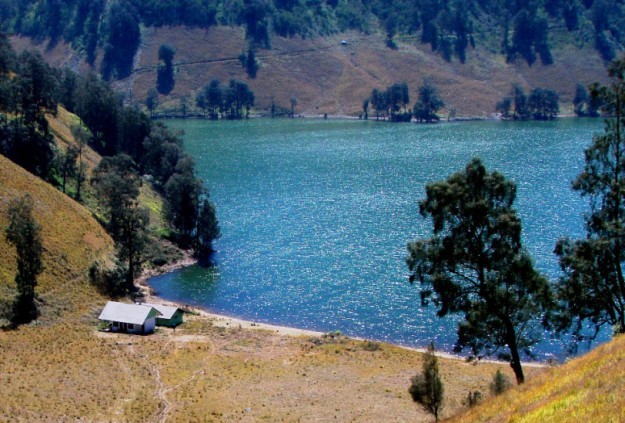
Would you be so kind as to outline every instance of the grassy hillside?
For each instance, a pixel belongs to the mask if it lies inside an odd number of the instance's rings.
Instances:
[[[520,389],[513,389],[500,397],[455,418],[450,420],[454,422],[503,422],[508,421],[523,422],[625,422],[625,399],[622,394],[625,390],[625,337],[621,336],[611,342],[597,348],[591,352],[560,367],[551,369],[535,378]]]
[[[495,111],[495,104],[508,94],[513,84],[520,84],[528,91],[537,86],[556,90],[560,95],[562,112],[571,112],[576,83],[587,85],[595,81],[606,82],[605,64],[591,43],[576,40],[571,33],[554,31],[553,65],[546,66],[538,62],[530,67],[522,60],[508,64],[496,48],[481,44],[467,51],[467,63],[447,62],[437,53],[432,53],[429,45],[419,43],[417,37],[397,37],[398,50],[388,49],[383,34],[352,32],[308,39],[273,37],[271,50],[258,50],[256,56],[261,65],[257,77],[250,80],[237,58],[247,48],[243,27],[216,26],[206,30],[180,27],[147,28],[143,30],[141,46],[135,58],[135,71],[130,77],[115,83],[117,89],[125,94],[128,100],[144,103],[148,90],[156,85],[159,46],[168,44],[175,48],[175,87],[170,95],[160,97],[159,113],[176,114],[182,97],[186,96],[193,105],[196,92],[213,79],[226,83],[233,77],[249,84],[256,97],[256,112],[269,114],[272,97],[279,109],[290,110],[290,97],[297,97],[296,113],[313,116],[330,115],[357,115],[361,113],[362,102],[374,88],[384,88],[393,83],[405,81],[410,86],[412,106],[416,99],[418,86],[427,78],[438,87],[447,106],[442,114],[446,116],[452,109],[461,117],[486,117]],[[52,64],[88,69],[66,45],[59,44],[49,51],[43,43],[38,47]],[[34,47],[30,39],[13,37],[13,43],[17,50]]]
[[[41,320],[47,322],[56,320],[57,316],[74,315],[78,312],[84,312],[87,300],[96,294],[88,282],[87,274],[90,264],[96,259],[106,258],[112,252],[112,241],[102,228],[92,217],[88,210],[61,193],[53,187],[35,177],[0,155],[0,227],[2,231],[0,238],[0,290],[4,304],[13,298],[15,291],[13,280],[16,268],[14,248],[6,243],[4,229],[7,225],[7,207],[11,199],[29,193],[34,201],[34,217],[41,224],[44,250],[43,259],[45,270],[39,278],[38,292],[43,303]]]
[[[554,89],[560,94],[563,112],[569,107],[577,82],[587,85],[595,81],[603,81],[606,75],[604,63],[592,46],[576,48],[572,39],[562,44],[563,48],[553,49],[554,65],[546,66],[536,62],[531,68],[524,62],[506,64],[503,57],[482,47],[469,51],[465,65],[456,61],[448,62],[412,37],[398,39],[398,50],[388,49],[382,35],[365,35],[355,32],[322,38],[303,39],[274,37],[271,50],[261,50],[256,54],[261,66],[256,79],[248,78],[236,57],[246,48],[241,28],[215,27],[208,30],[193,30],[178,28],[148,29],[144,34],[137,65],[138,71],[119,86],[132,94],[134,100],[144,101],[148,89],[155,86],[159,46],[166,43],[176,48],[176,84],[172,93],[160,100],[165,109],[179,107],[179,97],[184,95],[194,99],[194,92],[215,78],[225,83],[232,77],[247,82],[255,93],[257,110],[262,113],[268,113],[272,96],[279,107],[289,109],[289,99],[294,96],[298,101],[297,112],[307,115],[357,115],[361,112],[362,102],[374,88],[383,88],[395,82],[407,82],[411,91],[411,105],[416,101],[417,87],[427,78],[438,87],[447,106],[445,114],[454,109],[459,116],[486,116],[495,111],[495,104],[508,94],[513,84],[519,83],[527,90],[537,86]],[[344,38],[349,44],[340,44]]]

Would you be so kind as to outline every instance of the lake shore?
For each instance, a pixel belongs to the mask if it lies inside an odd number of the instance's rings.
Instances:
[[[211,312],[203,308],[165,299],[157,295],[149,284],[149,278],[173,272],[197,264],[197,260],[193,258],[190,252],[184,252],[183,258],[175,262],[159,267],[151,269],[144,269],[140,277],[135,280],[135,284],[144,302],[174,306],[208,320],[216,327],[269,331],[281,336],[298,337],[304,336],[315,337],[328,336],[325,332],[304,329],[293,327],[256,322],[235,317]],[[435,352],[438,357],[455,360],[467,361],[466,357],[460,355],[439,351]],[[389,344],[400,348],[421,353],[426,352],[426,348],[419,348],[396,344]],[[539,368],[549,367],[547,363],[533,362],[523,362],[524,366]],[[500,360],[482,359],[478,362],[498,364],[504,363]],[[346,336],[350,339],[361,341],[369,341],[360,337]],[[388,343],[374,340],[373,342]]]

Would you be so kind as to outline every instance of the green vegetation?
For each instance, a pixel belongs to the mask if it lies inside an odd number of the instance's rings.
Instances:
[[[558,286],[558,297],[562,304],[557,326],[559,330],[571,330],[576,339],[593,339],[602,326],[611,326],[614,332],[620,334],[625,333],[625,278],[623,268],[625,257],[623,238],[625,227],[625,133],[625,58],[612,63],[608,71],[613,82],[608,86],[594,86],[592,96],[602,98],[603,110],[613,116],[606,120],[605,134],[595,136],[592,145],[585,150],[585,167],[573,184],[573,189],[590,200],[590,212],[586,217],[587,237],[575,241],[565,238],[559,241],[555,251],[559,258],[564,275]]]
[[[0,36],[2,72],[0,79],[0,153],[37,175],[59,185],[63,192],[67,192],[68,181],[75,180],[75,198],[83,201],[82,189],[87,176],[83,156],[84,147],[88,145],[105,157],[93,172],[92,182],[102,209],[104,223],[118,245],[118,260],[126,263],[126,288],[130,288],[142,261],[147,237],[148,213],[139,206],[137,199],[143,179],[138,175],[147,175],[145,179],[164,199],[163,216],[170,230],[168,235],[182,247],[201,249],[204,256],[211,250],[210,244],[219,233],[215,215],[207,218],[206,213],[215,213],[214,206],[202,208],[204,221],[215,222],[210,230],[204,229],[200,237],[197,225],[201,205],[208,194],[196,176],[193,161],[182,151],[182,139],[169,131],[162,125],[153,123],[145,114],[133,107],[126,107],[121,104],[117,95],[106,83],[92,74],[83,77],[52,69],[45,64],[39,55],[27,52],[16,57],[4,36]],[[55,115],[61,102],[79,117],[70,127],[71,134],[66,134],[66,145],[63,149],[55,145],[45,114]],[[250,107],[240,97],[250,93],[245,84],[232,83],[228,93],[228,116],[240,114],[243,107]],[[162,57],[165,62],[171,62],[173,51],[164,47]],[[191,241],[202,238],[201,244]],[[75,142],[67,142],[72,137]],[[97,206],[93,200],[90,205]]]
[[[29,194],[23,197],[11,200],[8,207],[9,224],[6,230],[6,240],[15,247],[17,254],[17,272],[15,278],[18,294],[14,302],[11,319],[14,324],[27,323],[37,318],[38,310],[35,300],[36,295],[35,291],[38,276],[43,270],[42,256],[43,248],[40,227],[32,215],[33,202]]]
[[[422,373],[415,376],[411,379],[411,384],[409,391],[414,401],[420,404],[426,411],[434,416],[437,423],[443,406],[444,400],[444,387],[439,373],[438,360],[436,356],[433,343],[431,343],[428,348],[424,356]]]
[[[208,112],[209,118],[215,120],[220,118],[232,120],[237,119],[243,119],[245,110],[245,118],[249,117],[250,108],[254,105],[254,94],[246,83],[238,80],[232,79],[227,87],[222,87],[218,80],[213,80],[202,89],[196,96],[196,106],[203,110],[204,116]]]
[[[88,63],[94,65],[98,46],[103,52],[100,70],[104,79],[127,77],[131,71],[132,60],[140,43],[140,27],[185,26],[195,28],[208,28],[215,25],[239,25],[245,27],[245,35],[250,47],[270,48],[272,34],[283,37],[326,35],[351,30],[367,33],[378,31],[385,34],[389,48],[396,48],[395,37],[412,35],[450,62],[454,57],[465,63],[468,51],[478,43],[495,44],[509,62],[520,58],[531,65],[539,58],[545,65],[552,64],[550,28],[563,28],[581,38],[590,38],[605,60],[612,60],[624,41],[625,6],[622,0],[569,1],[559,0],[541,0],[533,2],[468,1],[400,0],[330,0],[326,1],[284,0],[240,0],[234,1],[164,0],[118,0],[108,3],[104,1],[68,0],[63,2],[21,0],[15,1],[1,0],[0,30],[26,35],[39,40],[47,39],[52,46],[62,39],[72,44],[76,50],[85,53]]]
[[[370,104],[373,107],[377,121],[381,117],[387,119],[392,122],[409,122],[413,117],[419,122],[423,122],[430,123],[434,121],[438,121],[437,111],[444,107],[444,103],[439,96],[436,87],[426,80],[419,88],[419,96],[412,110],[407,109],[410,101],[409,89],[407,83],[395,83],[383,91],[377,89],[373,89],[369,98],[363,101],[363,112],[366,120],[368,117],[368,110]]]
[[[175,54],[175,49],[167,44],[164,44],[160,46],[158,53],[160,63],[158,68],[156,85],[159,93],[165,95],[169,94],[173,90],[175,83],[173,61]],[[150,109],[149,104],[148,107]]]
[[[523,387],[510,389],[498,396],[483,402],[478,406],[452,417],[449,422],[468,423],[499,421],[511,421],[523,423],[537,422],[572,423],[583,421],[612,421],[622,419],[625,402],[622,392],[625,388],[625,366],[620,365],[625,359],[625,337],[619,336],[612,341],[602,345],[584,356],[572,360],[563,365],[549,369],[528,381]]]
[[[552,120],[556,118],[559,112],[559,96],[555,91],[538,87],[533,89],[528,97],[520,85],[515,85],[509,95],[496,104],[496,109],[504,119],[511,118],[517,120],[527,120],[531,119],[538,120]],[[576,100],[581,104],[585,99]],[[578,89],[578,95],[582,96]],[[581,106],[575,105],[576,109]]]
[[[430,123],[434,121],[438,121],[440,119],[436,113],[444,106],[444,103],[438,94],[437,88],[427,81],[425,81],[423,85],[419,87],[419,94],[417,102],[415,104],[413,111],[413,115],[418,122],[423,122]]]
[[[438,307],[439,318],[455,312],[464,314],[464,320],[459,323],[456,351],[461,351],[466,347],[471,348],[471,357],[496,354],[499,358],[509,361],[519,384],[524,382],[521,353],[531,354],[531,347],[539,341],[533,319],[552,308],[552,301],[549,283],[534,268],[531,259],[521,246],[521,223],[513,206],[516,195],[516,185],[497,172],[489,173],[479,159],[473,159],[462,172],[453,173],[447,180],[426,185],[426,198],[419,203],[421,216],[431,218],[433,225],[433,237],[408,244],[409,255],[406,260],[411,273],[410,282],[418,280],[422,283],[421,300],[425,306],[431,301]]]
[[[512,386],[512,385],[506,375],[504,374],[498,369],[493,378],[493,380],[489,386],[490,391],[492,395],[496,396],[502,394]]]

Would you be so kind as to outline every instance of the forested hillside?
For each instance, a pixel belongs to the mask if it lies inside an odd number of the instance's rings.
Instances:
[[[240,25],[245,27],[246,38],[257,47],[270,48],[273,36],[305,38],[352,30],[368,33],[380,31],[386,35],[388,47],[395,48],[395,35],[415,34],[421,43],[428,44],[448,61],[455,57],[464,63],[468,48],[480,44],[495,46],[510,61],[519,55],[531,64],[539,57],[544,64],[552,63],[549,35],[553,29],[565,28],[594,43],[604,59],[611,60],[623,41],[624,5],[622,0],[550,0],[528,1],[392,0],[239,0],[235,1],[215,0],[208,1],[190,0],[149,1],[119,0],[109,2],[84,0],[22,0],[16,1],[2,0],[1,4],[3,30],[42,39],[49,38],[51,44],[63,39],[85,53],[90,64],[94,64],[97,47],[102,47],[104,54],[101,69],[103,76],[124,78],[131,70],[132,58],[140,43],[140,27],[184,26],[202,28],[218,25]]]
[[[528,91],[539,86],[557,91],[565,113],[579,83],[584,86],[605,77],[605,65],[622,51],[625,5],[622,0],[459,1],[411,0],[238,0],[114,1],[66,0],[60,1],[0,0],[0,30],[26,38],[12,38],[18,49],[38,46],[48,61],[84,72],[94,71],[114,83],[127,102],[140,103],[157,115],[207,114],[198,97],[213,80],[226,87],[232,79],[248,84],[254,98],[247,108],[264,114],[361,115],[363,101],[372,90],[405,81],[413,91],[426,79],[438,87],[447,106],[444,114],[475,117],[495,112],[495,104],[518,84]]]

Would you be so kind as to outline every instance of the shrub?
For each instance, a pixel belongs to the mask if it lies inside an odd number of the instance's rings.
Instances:
[[[493,395],[499,395],[501,394],[511,387],[511,383],[508,377],[504,374],[498,369],[493,378],[493,380],[490,385],[490,390]]]

